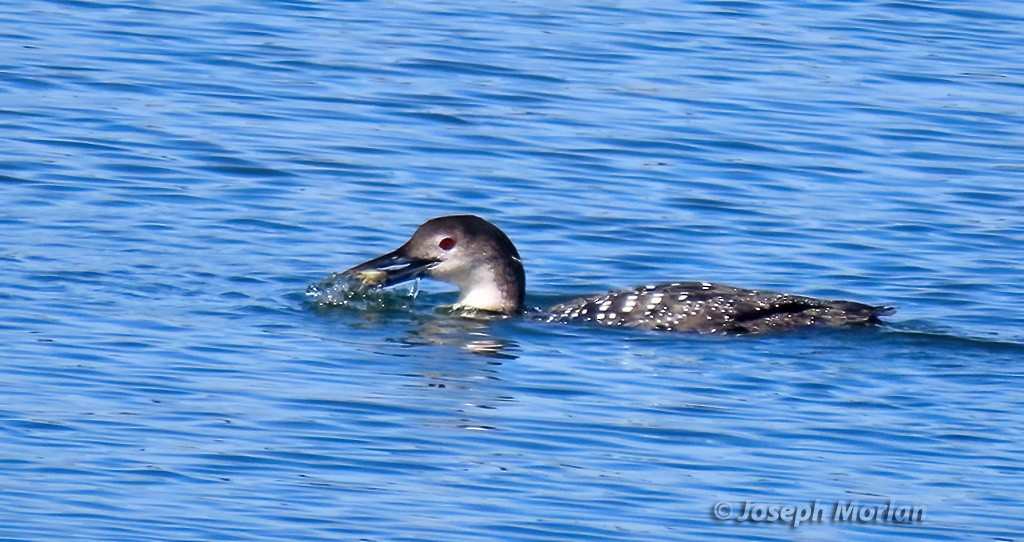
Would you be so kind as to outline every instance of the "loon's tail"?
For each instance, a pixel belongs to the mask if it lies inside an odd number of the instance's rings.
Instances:
[[[889,316],[897,312],[896,307],[880,305],[871,307],[874,317],[883,316]]]

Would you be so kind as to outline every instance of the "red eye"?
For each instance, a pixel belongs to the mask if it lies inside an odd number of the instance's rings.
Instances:
[[[453,238],[447,237],[440,240],[438,244],[439,248],[446,251],[450,250],[456,246],[456,242]]]

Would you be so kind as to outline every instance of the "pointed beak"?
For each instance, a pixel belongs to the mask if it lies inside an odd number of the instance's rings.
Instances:
[[[416,259],[403,255],[403,247],[396,250],[365,262],[346,270],[342,275],[358,279],[365,287],[388,287],[418,278],[427,272],[436,262],[432,260]]]

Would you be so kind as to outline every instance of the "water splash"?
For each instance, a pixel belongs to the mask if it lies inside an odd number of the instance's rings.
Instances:
[[[410,307],[418,294],[419,288],[419,278],[406,285],[392,288],[367,287],[362,281],[345,275],[341,273],[332,273],[323,280],[308,286],[305,293],[308,302],[319,308],[336,307],[345,307],[360,310],[383,310]]]

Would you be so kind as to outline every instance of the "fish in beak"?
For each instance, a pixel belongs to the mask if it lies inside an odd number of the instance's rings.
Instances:
[[[360,281],[365,288],[385,288],[406,282],[420,277],[427,273],[437,262],[436,260],[409,257],[405,253],[406,248],[404,245],[398,249],[355,266],[343,272],[342,275]]]

